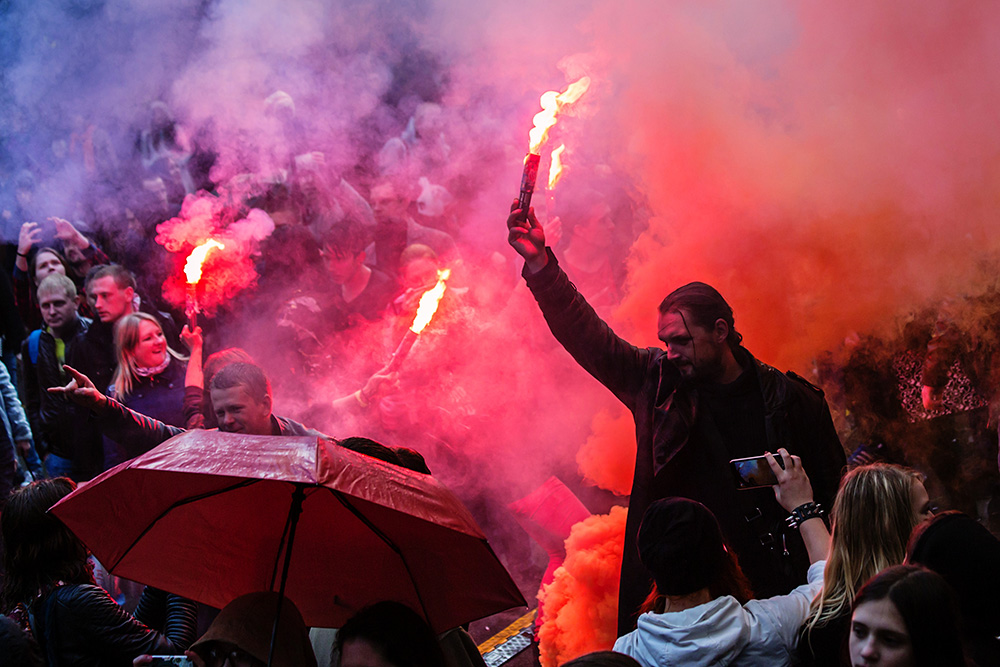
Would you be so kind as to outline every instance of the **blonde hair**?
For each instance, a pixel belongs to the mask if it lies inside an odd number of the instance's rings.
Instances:
[[[139,336],[140,326],[143,321],[151,322],[162,332],[162,327],[157,319],[146,313],[138,312],[122,316],[114,327],[114,337],[116,350],[117,366],[114,376],[114,387],[117,400],[124,400],[130,394],[138,376],[137,370],[138,366],[134,352],[140,341]],[[188,360],[168,346],[166,347],[168,354],[177,359]]]
[[[811,604],[810,614],[802,628],[807,637],[812,631],[845,614],[849,616],[856,593],[867,580],[885,568],[902,563],[905,557],[907,540],[918,522],[911,495],[914,482],[923,482],[923,476],[915,470],[892,464],[873,464],[856,468],[847,473],[842,480],[833,506],[831,546],[824,573],[823,587]]]

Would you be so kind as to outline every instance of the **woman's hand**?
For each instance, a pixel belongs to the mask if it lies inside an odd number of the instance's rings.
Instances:
[[[784,464],[784,469],[778,463],[773,455],[765,452],[765,457],[778,482],[773,488],[778,502],[785,510],[790,512],[801,505],[813,501],[813,491],[808,477],[802,465],[801,458],[791,454],[785,449],[781,447],[778,451]]]
[[[37,222],[25,222],[20,228],[17,253],[22,256],[26,256],[30,251],[41,239],[42,231]]]
[[[194,352],[203,348],[203,333],[201,327],[196,326],[193,332],[188,328],[190,327],[185,323],[179,335],[181,340],[190,351]]]

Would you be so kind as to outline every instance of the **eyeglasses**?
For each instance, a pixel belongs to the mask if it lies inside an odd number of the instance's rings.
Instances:
[[[206,652],[205,656],[205,661],[206,667],[221,667],[228,663],[232,667],[261,667],[264,663],[239,648],[233,647],[213,647]]]

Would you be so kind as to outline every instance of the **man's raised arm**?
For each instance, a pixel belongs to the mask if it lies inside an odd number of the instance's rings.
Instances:
[[[50,393],[63,395],[78,404],[90,410],[96,417],[100,428],[105,436],[125,446],[130,458],[148,450],[185,430],[164,423],[132,410],[101,393],[86,375],[65,364],[64,368],[72,379],[66,386],[48,388]]]
[[[524,277],[554,336],[582,367],[615,394],[629,409],[633,409],[637,395],[642,389],[645,376],[655,362],[655,357],[648,349],[635,347],[615,334],[575,288],[545,244],[545,234],[532,209],[523,217],[515,199],[507,222],[509,243],[525,261]]]

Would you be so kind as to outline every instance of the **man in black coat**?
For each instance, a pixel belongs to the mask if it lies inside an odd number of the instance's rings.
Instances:
[[[728,462],[732,459],[755,456],[784,447],[800,457],[813,485],[816,500],[827,508],[831,507],[846,460],[821,391],[792,373],[785,374],[755,359],[742,345],[730,307],[716,290],[700,282],[683,286],[668,296],[660,306],[659,335],[666,348],[637,348],[615,335],[578,293],[545,244],[544,232],[532,212],[523,218],[517,209],[508,218],[509,242],[525,260],[524,276],[554,335],[580,365],[614,393],[632,411],[636,425],[637,455],[626,530],[619,600],[619,636],[633,629],[639,606],[650,591],[651,579],[639,561],[635,540],[643,512],[654,500],[668,496],[686,497],[704,503],[718,518],[728,544],[735,550],[758,598],[783,594],[805,581],[808,559],[799,535],[784,526],[787,513],[778,505],[770,488],[738,490]]]
[[[67,276],[56,273],[45,278],[38,287],[38,301],[45,327],[31,333],[24,341],[21,348],[21,381],[27,414],[36,439],[42,441],[47,449],[46,467],[50,476],[67,476],[78,482],[86,481],[101,472],[103,454],[100,439],[82,437],[82,426],[88,419],[88,414],[62,396],[48,392],[47,388],[61,386],[68,382],[63,367],[71,353],[74,342],[88,330],[92,320],[79,315],[76,286]]]

